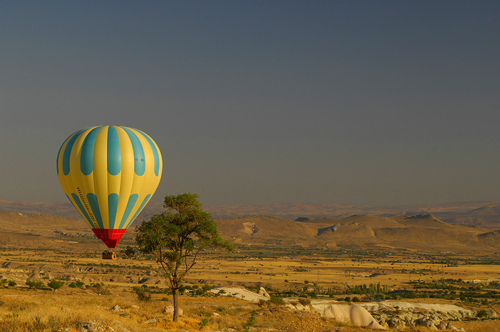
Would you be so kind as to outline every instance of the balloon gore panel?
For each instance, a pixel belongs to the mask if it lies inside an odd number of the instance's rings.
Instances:
[[[59,150],[57,158],[57,169],[59,181],[69,200],[93,230],[97,237],[103,241],[109,248],[114,248],[126,230],[149,201],[159,185],[162,173],[162,158],[156,143],[145,133],[136,129],[118,126],[96,126],[78,131],[68,137]]]

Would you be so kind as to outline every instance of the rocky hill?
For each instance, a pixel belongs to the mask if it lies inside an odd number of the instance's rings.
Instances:
[[[500,251],[500,231],[473,225],[447,223],[428,213],[406,213],[402,215],[354,215],[346,217],[325,217],[319,218],[301,217],[297,221],[274,216],[258,215],[250,215],[217,220],[222,236],[243,245],[300,246],[305,248],[358,249],[402,249],[427,252],[467,252],[472,253]],[[35,213],[25,215],[26,211],[51,208],[45,205],[18,203],[17,207],[24,212],[0,212],[0,246],[23,248],[71,248],[71,250],[86,250],[90,247],[104,249],[104,245],[97,240],[85,222],[75,219],[54,215]],[[488,225],[495,224],[492,211],[497,211],[495,207],[484,207],[473,213],[483,215]],[[133,225],[122,239],[122,244],[133,244]],[[330,230],[334,224],[338,228],[335,233]],[[65,209],[55,209],[60,212]]]
[[[219,230],[224,237],[232,239],[236,243],[250,245],[294,246],[323,248],[376,249],[405,249],[413,251],[432,252],[495,252],[500,250],[500,233],[479,227],[447,224],[431,215],[383,217],[366,215],[358,215],[345,218],[334,218],[310,219],[306,221],[295,221],[269,216],[248,216],[222,220],[218,220]],[[336,232],[328,231],[334,224],[337,228]]]
[[[241,217],[249,215],[261,215],[272,216],[290,220],[294,220],[300,217],[318,220],[326,218],[342,218],[354,215],[370,215],[384,217],[407,216],[431,213],[439,219],[448,223],[473,225],[496,229],[500,229],[500,202],[470,202],[439,204],[397,206],[382,206],[377,207],[357,205],[327,204],[310,204],[300,203],[278,204],[234,205],[204,205],[204,209],[212,214],[215,219],[227,219]],[[71,219],[84,220],[69,202],[56,203],[22,202],[0,200],[0,211],[11,211],[26,214],[34,214],[57,215]],[[136,224],[148,219],[154,214],[163,212],[163,204],[159,202],[150,202],[136,219]]]

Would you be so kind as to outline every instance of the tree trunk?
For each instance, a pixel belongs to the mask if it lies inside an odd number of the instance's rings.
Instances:
[[[173,321],[176,322],[177,322],[179,318],[179,289],[173,289],[173,308],[174,306]]]

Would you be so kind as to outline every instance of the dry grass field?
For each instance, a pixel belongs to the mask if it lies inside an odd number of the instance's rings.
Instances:
[[[364,216],[314,219],[301,222],[266,216],[250,216],[217,221],[222,235],[236,243],[238,249],[234,253],[206,250],[187,278],[180,305],[184,312],[180,323],[172,323],[170,314],[162,311],[171,304],[167,284],[152,257],[138,256],[127,259],[120,251],[133,244],[134,228],[128,231],[118,247],[118,260],[102,260],[99,255],[106,247],[95,238],[84,223],[58,216],[24,215],[14,212],[0,212],[0,331],[178,331],[364,331],[371,330],[321,317],[315,310],[299,311],[289,304],[304,301],[337,301],[344,304],[360,304],[382,300],[389,303],[400,301],[418,303],[453,304],[480,316],[450,322],[453,326],[470,331],[500,331],[498,318],[500,310],[500,245],[496,239],[498,232],[478,227],[447,224],[432,216],[386,217]],[[208,289],[219,286],[243,287],[256,292],[263,286],[273,297],[285,299],[284,304],[276,301],[270,306],[219,294],[211,294]],[[63,282],[63,287],[55,291],[47,287],[52,280]],[[141,301],[137,292],[152,296],[150,301]],[[406,331],[427,331],[426,327],[406,327]],[[333,224],[337,225],[338,232],[322,231]],[[32,285],[38,281],[39,289]]]
[[[232,297],[220,296],[195,296],[186,292],[181,298],[181,307],[184,312],[181,321],[175,324],[171,322],[171,315],[161,311],[172,303],[160,272],[154,262],[143,257],[128,260],[121,257],[117,261],[101,260],[97,253],[81,251],[4,249],[0,257],[2,279],[13,281],[18,285],[10,286],[6,282],[0,290],[0,331],[90,331],[83,328],[101,327],[103,331],[150,331],[179,330],[192,331],[203,330],[226,331],[365,331],[369,328],[357,328],[341,322],[322,319],[317,313],[293,311],[279,305],[265,306]],[[187,278],[186,286],[199,289],[204,286],[265,287],[270,293],[292,290],[313,300],[316,293],[319,299],[344,300],[347,287],[366,284],[380,284],[387,287],[388,292],[413,288],[409,281],[419,281],[431,282],[443,279],[459,279],[480,282],[498,280],[500,273],[500,265],[473,264],[469,265],[446,266],[436,257],[420,257],[419,261],[415,255],[396,254],[374,257],[367,254],[362,259],[359,253],[348,253],[338,257],[320,256],[318,251],[312,251],[306,256],[263,257],[259,249],[241,249],[232,255],[208,251]],[[402,299],[409,302],[447,303],[478,311],[485,309],[500,311],[500,300],[490,300],[488,304],[444,298]],[[452,322],[456,328],[464,327],[466,331],[500,331],[498,320],[477,321]],[[134,290],[135,286],[152,290],[151,301],[140,301]],[[41,280],[45,285],[44,289],[29,289],[25,284],[26,279]],[[46,288],[46,284],[53,279],[65,281],[65,286],[55,291]],[[81,280],[85,286],[72,288],[69,283]],[[424,327],[411,327],[406,331],[427,331]],[[255,319],[252,325],[251,314],[255,309]],[[298,300],[301,296],[291,296],[291,300]],[[473,259],[470,257],[454,257],[458,259]],[[119,310],[107,310],[117,305]],[[356,295],[363,301],[363,295]],[[95,284],[102,285],[96,289]]]

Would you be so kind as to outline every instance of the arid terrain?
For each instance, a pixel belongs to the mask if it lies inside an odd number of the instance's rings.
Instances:
[[[294,220],[300,217],[305,217],[315,219],[348,217],[354,215],[369,215],[386,217],[402,215],[407,216],[425,213],[429,213],[446,222],[479,226],[490,228],[500,228],[500,202],[492,201],[475,201],[458,203],[419,205],[391,206],[370,206],[331,204],[308,204],[300,203],[278,204],[234,205],[210,205],[204,206],[205,211],[210,212],[215,219],[225,219],[253,215],[275,216],[280,218]],[[79,220],[83,220],[79,214],[69,202],[57,203],[23,202],[0,200],[0,211],[13,211],[25,214],[35,214],[56,215]],[[136,224],[163,210],[163,203],[150,202],[136,219]]]
[[[429,328],[448,325],[468,331],[498,331],[500,307],[500,232],[492,228],[497,219],[483,217],[483,226],[475,225],[469,220],[443,222],[437,215],[441,213],[471,214],[472,210],[485,209],[471,203],[460,212],[456,206],[444,211],[394,214],[382,209],[380,214],[313,218],[302,210],[289,214],[303,216],[297,221],[276,216],[249,215],[217,220],[221,235],[235,243],[237,248],[234,253],[206,250],[188,276],[181,296],[182,320],[175,325],[170,320],[171,297],[164,279],[153,258],[139,255],[128,259],[121,251],[127,246],[133,246],[134,226],[129,230],[117,248],[118,260],[102,260],[99,255],[105,248],[84,222],[50,213],[50,205],[19,203],[24,209],[0,212],[0,273],[2,282],[0,293],[0,330],[5,331],[119,331],[201,330],[226,331],[246,330],[255,331],[343,331],[367,330],[338,320],[328,319],[327,306],[355,304],[368,310],[377,323],[388,328],[405,328],[410,331],[425,331]],[[271,295],[270,301],[252,302],[250,294],[256,294],[262,287]],[[62,288],[54,291],[47,285],[54,280],[64,282]],[[27,205],[45,213],[29,213]],[[461,309],[445,309],[444,305],[454,305]],[[243,297],[238,289],[252,292]],[[492,207],[488,212],[491,217],[496,210]],[[337,225],[336,233],[330,228]]]

